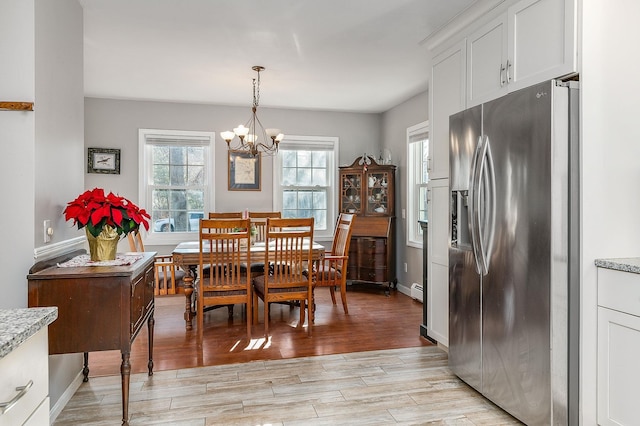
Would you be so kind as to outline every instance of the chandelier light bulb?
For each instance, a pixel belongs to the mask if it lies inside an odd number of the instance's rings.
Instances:
[[[239,125],[238,127],[234,128],[234,132],[238,137],[242,138],[246,137],[249,132],[249,128],[247,128],[243,125]]]
[[[265,129],[266,134],[272,139],[273,139],[280,133],[280,129],[272,128],[269,128]]]
[[[230,131],[224,131],[220,133],[220,135],[224,141],[225,140],[228,144],[234,138],[235,134],[234,132]]]

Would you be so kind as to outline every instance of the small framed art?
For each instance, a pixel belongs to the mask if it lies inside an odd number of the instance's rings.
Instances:
[[[116,174],[120,174],[120,149],[98,148],[88,148],[87,171],[89,173]]]
[[[231,191],[239,191],[243,190],[252,191],[261,191],[261,155],[259,152],[254,158],[250,153],[242,151],[234,151],[232,150],[228,152],[228,189]]]

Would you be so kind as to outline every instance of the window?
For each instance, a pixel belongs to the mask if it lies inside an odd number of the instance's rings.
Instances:
[[[199,232],[199,220],[203,217],[205,212],[213,211],[214,189],[212,182],[213,149],[214,133],[202,132],[139,129],[139,203],[151,215],[150,228],[146,243],[150,245],[178,243],[185,240],[185,234]]]
[[[422,229],[417,221],[422,220],[427,220],[427,194],[428,172],[429,134],[429,122],[425,121],[407,129],[408,153],[407,151],[408,174],[407,198],[408,202],[407,227],[407,245],[420,248],[423,248],[422,233]]]
[[[275,158],[274,171],[274,209],[282,211],[282,217],[314,217],[315,221],[314,238],[319,240],[332,239],[337,208],[335,200],[336,196],[334,189],[337,178],[337,169],[338,137],[321,137],[287,136],[280,144],[278,153]]]

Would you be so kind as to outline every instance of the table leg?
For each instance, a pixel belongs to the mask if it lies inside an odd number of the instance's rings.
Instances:
[[[128,418],[129,387],[130,383],[130,374],[131,370],[130,357],[130,352],[122,352],[121,376],[122,384],[122,411],[123,415],[122,420],[122,425],[129,425]]]
[[[154,324],[155,326],[154,312],[152,311],[150,316],[148,320],[148,349],[149,353],[148,370],[148,375],[151,376],[153,375],[153,365],[154,367],[153,359],[153,355],[154,333]]]
[[[82,372],[84,377],[83,378],[83,382],[88,382],[89,378],[88,377],[89,373],[88,362],[88,352],[84,352],[83,356],[84,360],[83,368]]]
[[[192,297],[194,290],[193,284],[194,278],[193,272],[189,269],[184,279],[184,291],[186,300],[185,301],[185,308],[184,317],[186,324],[186,330],[192,330],[193,318],[194,314],[192,310]]]

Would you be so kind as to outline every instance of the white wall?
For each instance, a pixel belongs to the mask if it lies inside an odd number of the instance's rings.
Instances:
[[[636,0],[618,0],[611,2],[596,0],[582,0],[582,44],[581,102],[582,176],[582,244],[581,397],[582,425],[596,424],[596,391],[597,287],[595,259],[614,257],[640,257],[640,192],[637,187],[640,180],[640,146],[637,123],[640,112],[638,97],[640,93],[640,61],[636,53],[640,44],[640,28],[637,21],[640,16],[640,3]]]
[[[69,222],[65,223],[62,213],[67,202],[73,200],[84,187],[84,97],[83,74],[83,11],[76,0],[55,1],[36,0],[36,15],[36,119],[35,136],[36,140],[35,163],[35,247],[44,246],[43,219],[51,220],[54,231],[51,244],[60,242],[77,235]]]
[[[392,163],[397,165],[396,178],[396,195],[395,199],[396,205],[396,256],[397,272],[399,284],[410,287],[413,282],[423,283],[423,250],[407,246],[406,232],[407,222],[401,217],[402,209],[407,209],[407,152],[406,131],[408,127],[415,125],[428,119],[428,92],[425,91],[384,113],[382,122],[383,134],[383,146],[391,150],[393,158]],[[408,263],[408,273],[404,272],[404,262]]]
[[[0,158],[0,181],[3,182],[1,192],[3,203],[2,216],[3,230],[1,234],[3,242],[0,246],[0,268],[3,272],[3,278],[0,282],[0,308],[27,307],[27,290],[26,275],[33,262],[34,218],[34,179],[35,165],[33,160],[35,148],[35,134],[34,125],[37,112],[0,111],[0,144],[2,151]],[[3,0],[0,4],[0,56],[3,64],[0,68],[0,101],[35,102],[34,15],[34,0]]]
[[[82,10],[77,0],[3,0],[0,4],[0,56],[3,64],[0,68],[0,100],[34,102],[34,112],[0,111],[0,140],[3,150],[0,160],[0,178],[5,209],[3,215],[3,242],[0,246],[0,266],[4,273],[0,286],[0,308],[27,307],[27,272],[34,262],[34,249],[44,244],[42,218],[51,218],[57,225],[54,241],[66,238],[65,231],[60,225],[61,203],[83,187],[83,175],[80,168],[83,149],[83,109]],[[78,355],[51,357],[50,368],[50,393],[52,406],[56,404],[62,392],[80,371],[82,357]]]
[[[83,60],[83,12],[77,0],[35,0],[35,86],[36,90],[35,151],[32,156],[35,160],[35,189],[31,194],[31,202],[35,202],[35,214],[32,218],[32,226],[35,231],[30,240],[32,254],[34,247],[45,246],[43,239],[43,219],[50,219],[55,232],[50,244],[60,243],[76,234],[64,221],[62,214],[65,203],[75,198],[84,187],[82,168],[84,127]],[[49,390],[51,405],[53,409],[68,386],[76,379],[82,368],[82,356],[78,354],[50,356],[49,373]],[[22,283],[27,269],[22,272]]]
[[[213,105],[116,100],[87,98],[85,102],[85,152],[87,147],[121,148],[121,175],[85,174],[85,188],[100,187],[126,197],[136,202],[138,198],[138,128],[209,131],[216,132],[216,142],[214,171],[215,175],[215,209],[219,211],[229,211],[249,209],[266,210],[272,205],[273,173],[272,157],[262,156],[262,186],[259,192],[227,191],[228,161],[226,143],[219,137],[219,133],[246,122],[251,112],[250,107],[236,107]],[[379,153],[382,138],[380,114],[371,114],[261,108],[257,112],[264,126],[277,127],[292,135],[337,136],[340,140],[339,164],[350,164],[365,151],[371,153]],[[163,254],[169,252],[174,246],[148,247]],[[125,247],[127,242],[121,242],[121,247]]]

